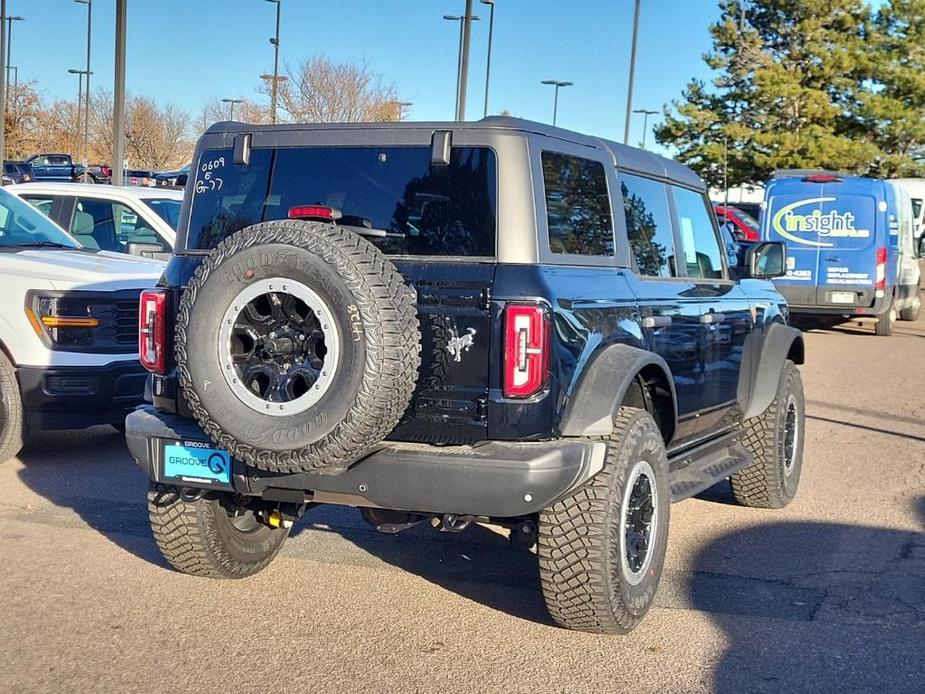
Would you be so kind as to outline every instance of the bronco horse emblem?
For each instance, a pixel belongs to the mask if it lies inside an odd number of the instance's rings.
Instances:
[[[458,335],[454,328],[450,328],[450,338],[447,344],[447,349],[454,358],[454,362],[461,362],[462,358],[462,353],[469,350],[474,344],[474,337],[476,333],[476,329],[469,327],[464,335]]]

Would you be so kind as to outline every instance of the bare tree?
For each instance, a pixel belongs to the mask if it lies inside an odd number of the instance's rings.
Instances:
[[[151,98],[132,95],[128,95],[126,101],[125,154],[130,164],[134,167],[149,169],[158,169],[178,165],[188,161],[192,151],[192,144],[188,137],[189,117],[187,113],[177,109],[171,104],[159,104]],[[91,157],[99,161],[108,161],[112,151],[113,114],[111,93],[104,90],[98,90],[91,101]]]
[[[381,76],[371,71],[367,64],[336,63],[323,56],[315,56],[304,61],[296,68],[287,65],[285,72],[288,79],[280,83],[278,99],[282,111],[289,120],[296,122],[347,122],[397,120],[401,112],[395,84],[383,83]],[[263,92],[268,91],[268,85],[264,85]]]
[[[196,135],[200,134],[216,122],[228,120],[230,113],[229,104],[222,102],[218,97],[213,97],[203,105],[198,119],[195,124]],[[239,103],[235,103],[235,120],[248,123],[261,124],[270,123],[270,116],[268,107],[249,99],[244,99]]]
[[[45,116],[41,97],[34,87],[34,82],[30,81],[7,86],[7,107],[5,115],[5,124],[7,136],[7,152],[10,159],[22,159],[42,149],[41,142],[45,129],[50,123]],[[76,108],[69,104],[69,108],[61,108],[67,111],[56,130],[62,130],[72,134],[76,131]]]

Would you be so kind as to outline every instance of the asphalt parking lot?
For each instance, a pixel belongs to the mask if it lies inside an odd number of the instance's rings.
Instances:
[[[120,436],[108,428],[50,435],[0,468],[0,690],[13,692],[250,691],[490,692],[921,691],[925,688],[925,317],[916,324],[899,323],[895,338],[874,338],[872,327],[853,324],[807,334],[807,365],[803,368],[808,414],[803,481],[798,499],[783,512],[737,508],[723,486],[674,507],[668,561],[655,607],[641,627],[625,638],[570,633],[550,625],[542,604],[532,554],[510,549],[500,530],[478,527],[459,535],[442,535],[423,525],[398,537],[376,535],[352,509],[318,509],[305,517],[275,563],[264,573],[244,581],[220,582],[183,576],[165,567],[149,532],[145,507],[146,478],[133,466]]]

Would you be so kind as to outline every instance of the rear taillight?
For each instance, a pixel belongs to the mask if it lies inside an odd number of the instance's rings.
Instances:
[[[547,382],[550,359],[550,325],[549,314],[545,307],[538,305],[514,304],[507,307],[505,311],[504,346],[504,374],[503,391],[505,397],[520,398],[531,396],[539,391]]]
[[[876,264],[875,287],[876,290],[881,290],[885,289],[886,283],[886,273],[887,251],[886,247],[882,247],[877,249]]]
[[[158,373],[164,373],[166,365],[166,321],[167,293],[163,290],[145,290],[140,297],[139,324],[139,359],[146,370]]]

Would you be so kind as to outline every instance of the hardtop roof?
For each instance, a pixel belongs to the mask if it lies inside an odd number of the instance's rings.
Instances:
[[[536,135],[569,142],[608,152],[618,168],[642,174],[671,180],[699,190],[706,190],[706,186],[697,174],[687,167],[675,161],[641,149],[538,122],[505,116],[490,116],[480,120],[460,122],[445,121],[412,122],[312,123],[265,125],[230,121],[218,122],[209,127],[205,134],[248,132],[275,130],[302,131],[348,130],[365,131],[404,129],[408,130],[499,131],[518,132],[527,135]]]

